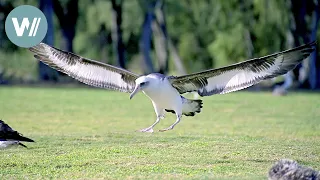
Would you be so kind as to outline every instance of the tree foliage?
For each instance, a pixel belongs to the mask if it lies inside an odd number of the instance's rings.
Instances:
[[[262,56],[292,47],[289,40],[295,37],[292,30],[295,12],[291,0],[211,0],[186,0],[182,1],[172,0],[164,0],[163,12],[165,16],[166,34],[168,41],[170,58],[169,63],[169,71],[176,72],[176,68],[172,60],[172,47],[179,53],[173,57],[179,57],[188,73],[238,62],[249,58]],[[73,42],[73,51],[84,56],[112,64],[117,64],[115,52],[112,43],[112,0],[77,0],[78,10],[78,15]],[[127,68],[142,72],[143,57],[141,52],[140,43],[145,31],[143,24],[146,22],[146,12],[153,14],[152,5],[157,0],[113,0],[121,5],[121,20],[122,40],[125,51],[125,63]],[[159,54],[156,50],[158,38],[150,36],[151,41],[149,55],[156,72],[161,67],[167,67],[166,63],[162,65],[158,63]],[[59,32],[63,24],[55,14],[55,46],[59,47],[63,37],[63,33]],[[0,5],[8,4],[14,7],[23,4],[37,5],[37,0],[2,0]],[[310,33],[312,24],[311,16],[305,16],[306,28],[306,33]],[[318,0],[310,0],[307,5],[306,12],[315,12],[312,8]],[[72,0],[55,0],[60,2],[64,12]],[[7,41],[3,40],[0,46],[13,49]],[[0,28],[2,35],[4,30]],[[4,39],[3,34],[0,38]]]

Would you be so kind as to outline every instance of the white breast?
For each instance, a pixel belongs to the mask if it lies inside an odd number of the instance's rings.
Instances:
[[[182,103],[180,95],[176,89],[172,87],[172,86],[168,81],[167,79],[164,79],[155,86],[152,87],[147,89],[143,90],[143,93],[147,95],[157,106],[166,109],[174,109],[178,106],[182,106]]]

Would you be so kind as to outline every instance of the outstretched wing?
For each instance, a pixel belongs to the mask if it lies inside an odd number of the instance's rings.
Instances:
[[[11,141],[11,140],[15,141],[19,141],[34,142],[33,140],[23,136],[19,133],[11,128],[11,127],[1,120],[0,121],[0,140],[3,141]]]
[[[138,77],[138,75],[126,70],[113,66],[79,56],[69,52],[66,52],[43,43],[41,43],[28,49],[36,55],[33,56],[49,66],[70,76],[79,81],[92,86],[125,92],[129,93],[133,91],[135,86],[135,81]]]
[[[216,69],[213,69],[197,73],[177,77],[173,76],[168,78],[172,85],[181,93],[197,91],[200,96],[209,96],[215,94],[223,94],[243,89],[258,83],[263,80],[275,77],[276,76],[284,74],[293,69],[304,59],[308,57],[314,50],[315,42],[311,42],[311,43],[292,49],[259,58],[257,58],[242,62],[225,67]]]

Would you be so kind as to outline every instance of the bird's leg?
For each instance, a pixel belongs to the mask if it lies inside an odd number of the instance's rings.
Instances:
[[[167,130],[172,130],[175,126],[176,125],[180,122],[181,118],[181,114],[177,114],[177,118],[175,122],[175,123],[172,124],[172,125],[165,129],[159,130],[160,132],[169,131]]]
[[[161,121],[159,120],[163,118],[163,116],[158,116],[155,122],[149,127],[139,130],[141,132],[148,132],[152,133],[153,131],[153,127]]]
[[[153,131],[153,127],[160,122],[160,120],[164,118],[164,109],[157,107],[155,103],[153,103],[154,108],[155,110],[155,114],[156,112],[157,117],[156,121],[149,127],[139,130],[141,132],[148,132],[152,133]]]

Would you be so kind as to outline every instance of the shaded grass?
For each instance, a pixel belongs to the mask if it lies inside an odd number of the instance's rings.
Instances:
[[[34,139],[36,143],[28,143],[29,149],[15,148],[0,151],[0,179],[18,179],[22,178],[35,179],[51,178],[60,179],[91,179],[95,178],[140,179],[209,179],[213,178],[224,179],[265,179],[268,170],[276,160],[283,158],[294,159],[305,165],[320,169],[320,94],[306,93],[292,93],[285,97],[275,97],[268,93],[254,93],[242,92],[203,98],[204,106],[201,113],[193,117],[184,117],[173,131],[149,134],[139,133],[134,131],[148,126],[155,121],[155,115],[150,100],[141,94],[130,101],[128,94],[107,91],[95,89],[57,88],[34,88],[0,87],[0,118],[4,119],[7,123],[27,136]],[[162,129],[173,123],[175,119],[174,115],[169,113],[166,118],[157,125],[155,129]]]
[[[5,79],[9,78],[10,81],[18,79],[23,80],[28,82],[31,81],[35,81],[37,78],[38,61],[32,57],[34,56],[27,52],[27,50],[18,51],[14,53],[5,51],[6,50],[0,49],[0,74],[4,72],[4,77]]]

